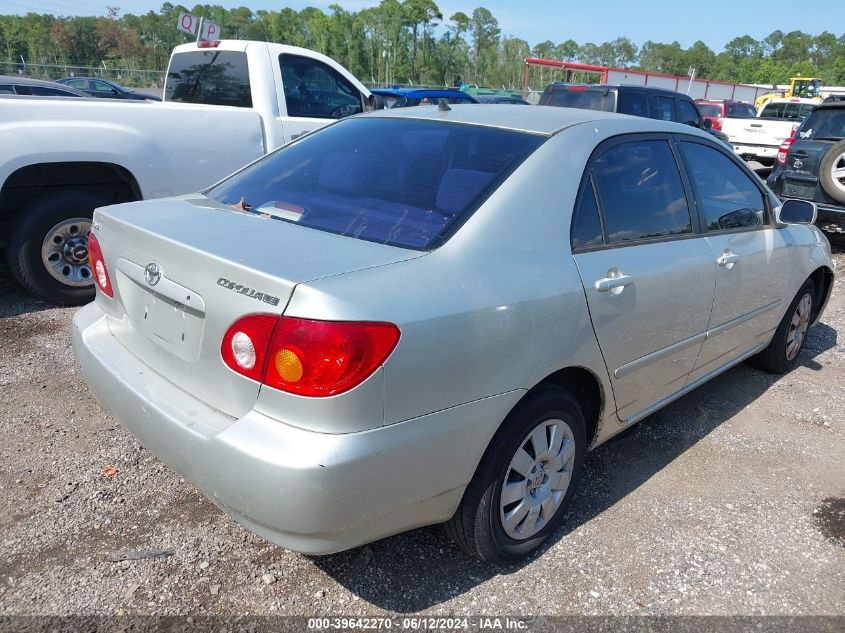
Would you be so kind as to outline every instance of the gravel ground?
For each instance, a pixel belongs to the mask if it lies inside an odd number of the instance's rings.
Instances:
[[[421,529],[337,555],[313,559],[278,548],[243,530],[137,443],[120,425],[97,405],[74,368],[68,330],[73,310],[53,308],[26,297],[1,270],[0,274],[0,615],[218,614],[222,615],[435,613],[440,614],[598,614],[845,615],[845,336],[845,278],[841,274],[823,322],[813,329],[796,371],[776,378],[742,364],[589,454],[585,475],[568,518],[541,556],[517,567],[492,569],[468,559],[436,528]],[[840,271],[845,270],[845,252],[840,246],[837,256]],[[116,475],[104,476],[105,467],[116,468]]]

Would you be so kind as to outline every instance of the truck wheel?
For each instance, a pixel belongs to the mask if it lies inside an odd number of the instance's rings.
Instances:
[[[832,145],[823,158],[820,164],[819,174],[822,188],[833,199],[840,203],[845,204],[845,139]]]
[[[91,301],[94,296],[93,276],[89,267],[87,241],[91,228],[91,219],[95,208],[109,204],[106,200],[95,195],[83,192],[63,192],[39,198],[21,210],[18,216],[20,220],[13,232],[7,252],[9,266],[19,283],[48,302],[65,305],[79,305]]]
[[[559,525],[576,487],[586,450],[586,428],[582,411],[577,401],[568,391],[556,386],[544,386],[524,398],[508,416],[491,441],[471,481],[455,514],[445,525],[447,533],[467,552],[486,563],[506,563],[526,556],[538,548]]]

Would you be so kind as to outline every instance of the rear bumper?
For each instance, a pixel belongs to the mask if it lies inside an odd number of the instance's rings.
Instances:
[[[817,203],[818,210],[817,221],[817,225],[824,230],[828,232],[839,233],[845,233],[845,207],[838,207],[832,206],[822,203]]]
[[[729,145],[734,148],[736,153],[743,157],[753,157],[758,160],[774,162],[780,147],[776,147],[757,145],[752,145],[735,143],[729,141]]]
[[[142,444],[185,477],[238,522],[272,542],[292,550],[312,554],[333,553],[412,528],[447,520],[454,512],[482,454],[500,422],[524,392],[510,392],[393,425],[359,433],[329,434],[298,429],[254,411],[237,420],[209,407],[166,380],[136,358],[112,336],[105,315],[94,302],[76,312],[72,328],[73,347],[82,373],[95,396]]]

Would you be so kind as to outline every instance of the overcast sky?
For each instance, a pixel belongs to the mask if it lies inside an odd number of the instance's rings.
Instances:
[[[815,34],[831,28],[838,37],[845,31],[845,21],[841,20],[845,0],[808,0],[798,3],[793,0],[769,0],[764,3],[749,1],[742,2],[674,0],[599,0],[595,2],[573,2],[569,0],[483,0],[474,3],[462,0],[436,1],[446,19],[458,10],[470,14],[477,5],[487,7],[498,20],[503,34],[524,38],[532,45],[545,39],[557,43],[571,38],[579,43],[592,42],[597,44],[625,35],[639,45],[647,39],[667,43],[677,40],[686,48],[699,38],[718,52],[735,36],[748,34],[761,39],[778,28],[783,31],[800,30]],[[107,4],[120,6],[122,13],[143,13],[160,8],[161,3],[147,0],[111,0],[106,4],[95,0],[0,0],[0,13],[48,12],[57,15],[103,15]],[[335,2],[350,11],[379,4],[373,0],[223,0],[220,4],[227,8],[246,6],[253,10],[276,10],[286,6],[298,9],[313,5],[325,9]]]

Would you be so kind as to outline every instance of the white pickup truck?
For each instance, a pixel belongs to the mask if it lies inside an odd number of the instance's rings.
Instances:
[[[736,152],[746,160],[754,160],[764,165],[772,165],[784,140],[790,137],[795,130],[817,104],[815,100],[802,98],[775,98],[766,103],[756,118],[726,118],[722,123],[722,132],[728,136],[728,142]]]
[[[374,108],[377,99],[350,73],[335,61],[314,51],[274,43],[226,40],[211,48],[188,43],[173,50],[168,68],[163,103],[74,98],[0,97],[0,247],[4,247],[12,274],[26,287],[48,301],[67,304],[86,303],[93,295],[92,272],[88,263],[87,241],[93,209],[113,203],[182,194],[204,189],[235,170],[294,139],[333,120]]]

